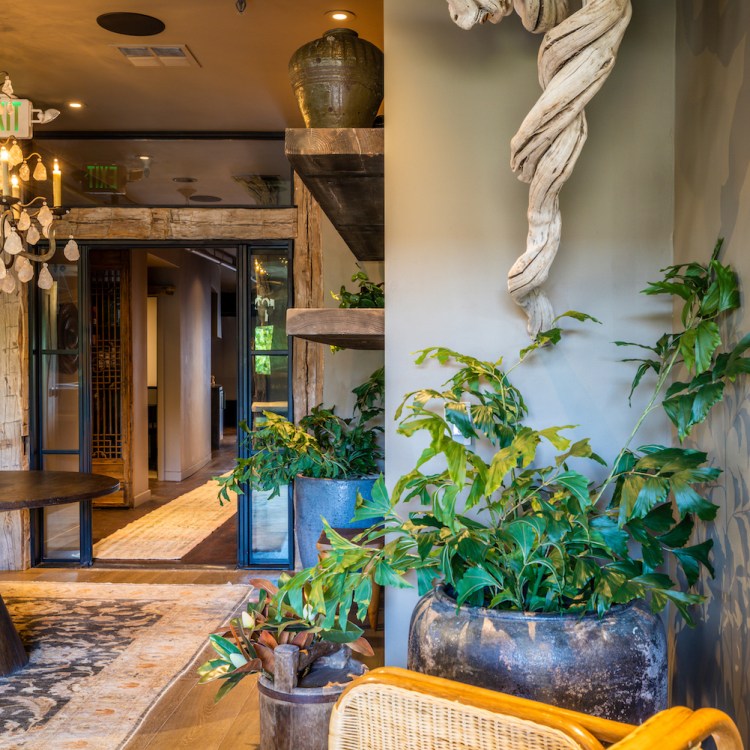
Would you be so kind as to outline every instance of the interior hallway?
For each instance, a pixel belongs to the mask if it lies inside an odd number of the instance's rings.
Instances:
[[[226,430],[219,449],[212,451],[212,459],[205,467],[181,482],[170,482],[150,479],[151,500],[133,509],[107,508],[95,508],[93,515],[93,540],[94,544],[130,523],[143,517],[188,492],[201,486],[215,477],[231,469],[237,456],[236,437],[236,430]],[[214,565],[235,567],[237,559],[236,534],[236,514],[174,564],[183,565]],[[134,564],[150,564],[146,561],[134,561]],[[102,565],[109,563],[94,563]]]

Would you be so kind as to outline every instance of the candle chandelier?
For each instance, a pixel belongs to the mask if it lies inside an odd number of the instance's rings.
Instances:
[[[41,264],[36,284],[43,289],[51,289],[53,280],[47,264],[56,253],[55,221],[67,212],[62,206],[62,172],[55,158],[52,172],[52,208],[44,196],[27,197],[31,176],[37,182],[47,181],[47,170],[39,153],[25,154],[20,142],[33,136],[33,124],[46,124],[59,115],[59,111],[52,109],[44,110],[34,109],[31,101],[14,97],[11,78],[6,74],[0,93],[0,207],[2,213],[0,223],[0,291],[14,293],[19,283],[26,283],[34,277],[34,263]],[[78,245],[71,236],[64,249],[64,257],[73,262],[79,259]],[[43,238],[47,240],[46,250],[36,246]]]

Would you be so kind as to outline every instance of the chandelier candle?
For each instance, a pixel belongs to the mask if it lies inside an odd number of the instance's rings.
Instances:
[[[61,180],[62,174],[57,159],[54,160],[53,177],[53,207],[58,208],[61,206],[62,202],[61,198],[62,192]]]

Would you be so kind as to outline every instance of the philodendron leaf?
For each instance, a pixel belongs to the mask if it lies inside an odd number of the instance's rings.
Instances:
[[[554,480],[556,483],[565,487],[580,501],[582,509],[591,506],[591,500],[588,489],[589,481],[587,477],[575,471],[568,471],[560,474]]]
[[[721,337],[717,323],[711,320],[704,320],[695,327],[687,330],[680,338],[679,350],[689,371],[699,374],[705,372],[711,365],[713,356],[716,350],[721,344]]]
[[[562,430],[571,429],[575,427],[573,424],[560,427],[551,427],[539,431],[539,434],[553,445],[558,450],[563,451],[567,451],[571,444],[570,439],[564,437],[559,434]]]
[[[713,546],[713,540],[708,540],[700,544],[672,550],[673,553],[680,563],[685,573],[689,586],[695,585],[699,577],[701,565],[705,566],[713,578],[715,572],[709,558],[710,552]]]
[[[596,516],[591,521],[591,528],[594,533],[593,536],[600,536],[604,544],[612,550],[617,555],[623,557],[627,557],[629,536],[627,532],[620,528],[616,522],[607,516]]]
[[[683,518],[689,513],[696,513],[701,520],[710,521],[714,519],[718,510],[718,506],[710,502],[698,494],[692,487],[688,472],[682,472],[671,477],[670,484],[681,518]]]
[[[391,503],[385,483],[385,478],[381,475],[375,482],[372,489],[370,499],[364,499],[358,492],[355,516],[356,520],[365,520],[385,517],[391,512]]]
[[[478,591],[485,588],[494,588],[499,587],[498,581],[488,572],[482,568],[478,567],[470,567],[457,584],[457,603],[460,607],[468,598]]]
[[[541,518],[533,517],[522,517],[513,521],[506,526],[506,531],[516,541],[525,561],[527,560],[536,547],[537,539],[543,535],[544,531],[544,522]]]

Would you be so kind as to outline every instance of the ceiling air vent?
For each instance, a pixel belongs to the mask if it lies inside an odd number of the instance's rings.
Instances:
[[[201,67],[186,45],[116,45],[116,49],[133,65],[137,67]]]

